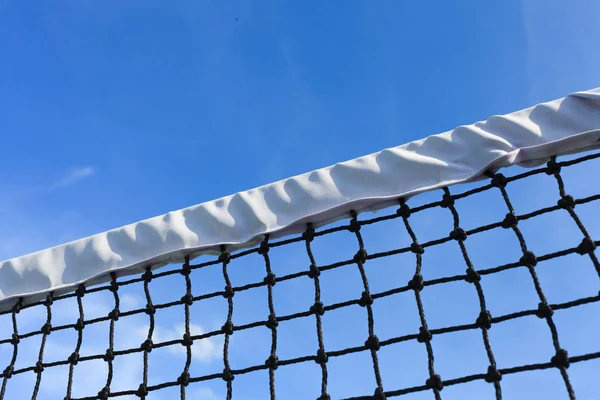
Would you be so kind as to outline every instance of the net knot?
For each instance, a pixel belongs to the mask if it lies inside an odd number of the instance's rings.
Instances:
[[[487,310],[485,310],[481,312],[476,320],[476,324],[479,328],[484,329],[490,329],[492,324],[492,318],[491,313]]]
[[[328,356],[326,352],[322,349],[319,349],[317,352],[317,357],[316,355],[315,361],[316,363],[322,365],[326,364],[328,360]]]
[[[10,365],[6,367],[3,372],[4,376],[9,379],[12,377],[14,371],[14,367]]]
[[[531,267],[535,267],[537,264],[537,259],[534,253],[530,251],[528,251],[520,258],[520,262],[525,266]]]
[[[551,362],[554,367],[559,368],[564,367],[565,369],[569,367],[570,363],[567,351],[563,349],[558,349],[555,355],[551,358]]]
[[[192,345],[193,343],[193,341],[190,334],[186,333],[183,335],[182,344],[182,345],[188,347]]]
[[[189,263],[187,262],[185,263],[184,263],[180,272],[181,275],[185,276],[189,276],[191,273],[192,269]]]
[[[578,245],[577,250],[576,250],[578,254],[583,255],[591,253],[596,249],[596,246],[593,240],[587,237],[582,240],[582,242]]]
[[[454,198],[448,193],[444,193],[443,197],[442,195],[442,200],[440,203],[441,207],[446,208],[453,206],[455,202]]]
[[[231,335],[232,335],[234,331],[234,327],[232,322],[231,321],[227,321],[222,327],[221,330],[224,334]]]
[[[137,391],[136,392],[136,396],[140,397],[141,398],[147,396],[149,392],[145,384],[141,383],[143,384],[140,384]]]
[[[352,218],[349,224],[348,229],[351,232],[356,233],[360,231],[361,227],[360,223],[357,220],[355,216],[354,218]]]
[[[271,314],[270,314],[267,320],[266,327],[273,330],[274,329],[278,326],[278,321],[275,315]]]
[[[467,268],[466,270],[466,274],[465,281],[469,282],[467,283],[472,283],[479,282],[481,278],[479,273],[473,269],[471,268]]]
[[[518,220],[516,216],[512,213],[508,213],[505,217],[501,224],[502,228],[507,229],[511,228],[517,225],[518,224]]]
[[[153,274],[151,269],[149,267],[142,275],[142,277],[143,281],[147,283],[151,282],[153,278]]]
[[[363,291],[361,297],[359,301],[359,305],[363,307],[369,306],[373,304],[373,299],[371,295],[365,291]]]
[[[177,383],[185,387],[189,386],[190,376],[189,372],[185,371],[177,378]]]
[[[109,349],[107,349],[103,357],[103,359],[105,362],[109,362],[113,361],[115,356],[114,355],[113,350]]]
[[[323,303],[321,301],[317,301],[310,307],[310,311],[315,314],[322,315],[320,316],[324,315],[325,311]]]
[[[308,242],[312,242],[314,239],[315,231],[312,225],[313,224],[308,224],[306,231],[302,234],[302,238],[306,241]]]
[[[396,210],[396,214],[401,217],[404,218],[409,218],[411,214],[411,212],[410,208],[407,204],[403,203],[402,203],[398,209]]]
[[[154,315],[156,312],[156,310],[152,303],[148,303],[145,308],[145,313],[149,315]]]
[[[485,377],[485,381],[489,383],[497,382],[501,381],[502,377],[501,373],[499,372],[495,366],[491,365],[489,367],[488,365],[487,373]]]
[[[410,246],[410,251],[416,254],[422,254],[424,253],[424,249],[419,243],[415,242],[413,242]]]
[[[149,353],[150,352],[152,351],[153,347],[153,341],[150,339],[148,339],[144,341],[140,347],[143,350]]]
[[[270,369],[275,370],[278,368],[278,359],[277,355],[273,354],[265,361],[265,365]]]
[[[506,178],[503,174],[499,173],[496,174],[495,173],[491,181],[491,185],[498,188],[505,188],[508,182]]]
[[[263,255],[265,255],[269,253],[270,247],[267,241],[265,240],[263,241],[262,241],[258,249],[258,254]]]
[[[85,325],[84,321],[80,318],[79,317],[74,327],[75,330],[78,331],[82,331],[84,329]]]
[[[309,270],[308,276],[312,279],[316,278],[316,277],[320,276],[320,271],[317,266],[314,263],[310,265]]]
[[[551,307],[547,304],[541,302],[538,304],[538,308],[536,311],[536,316],[542,319],[551,317],[554,313]]]
[[[234,380],[234,376],[231,370],[232,369],[226,368],[223,371],[222,375],[222,379],[227,382],[230,382]]]
[[[439,374],[432,374],[429,379],[426,380],[426,386],[430,389],[434,389],[440,391],[443,389],[443,383]]]
[[[421,343],[429,342],[432,338],[432,334],[431,333],[426,327],[422,326],[419,329],[419,333],[417,337],[417,341]]]
[[[12,308],[12,312],[16,314],[17,314],[21,311],[22,305],[22,299],[20,298],[15,304]]]
[[[363,264],[365,263],[367,258],[367,254],[366,250],[362,249],[361,249],[354,255],[353,260],[357,263]]]
[[[46,335],[48,335],[50,334],[52,329],[52,325],[51,324],[47,322],[41,328],[41,332]]]
[[[564,195],[557,203],[558,206],[564,209],[575,208],[575,201],[572,196],[568,195]]]
[[[73,352],[68,358],[69,363],[73,365],[77,365],[80,356],[78,352]]]
[[[116,321],[118,320],[120,312],[118,308],[116,308],[109,312],[108,316],[111,320]]]
[[[52,294],[48,294],[45,300],[44,301],[44,306],[49,307],[53,304],[53,299]]]
[[[19,334],[13,333],[11,337],[10,342],[11,344],[16,345],[19,343],[20,343],[20,339],[18,335]]]
[[[365,342],[365,346],[369,349],[373,351],[377,351],[381,348],[378,337],[375,335],[370,335],[366,341]]]
[[[192,305],[194,301],[193,296],[191,293],[187,293],[183,296],[182,296],[181,300],[183,304],[188,304],[186,305],[191,306]]]
[[[547,167],[545,173],[548,175],[553,175],[559,173],[560,173],[561,169],[560,165],[553,159],[547,163]]]
[[[108,387],[104,387],[101,391],[98,392],[98,395],[99,399],[103,400],[107,400],[109,396],[110,392],[110,390]]]
[[[421,274],[415,274],[411,280],[409,281],[408,286],[411,289],[416,291],[420,291],[423,289],[424,285],[423,278]]]
[[[467,236],[465,231],[462,228],[458,227],[452,231],[449,236],[450,236],[451,239],[459,241],[463,241],[466,240]]]
[[[119,287],[119,285],[115,280],[111,280],[109,290],[114,293],[118,291]]]
[[[86,289],[85,285],[81,284],[81,286],[80,284],[75,292],[78,297],[84,297],[85,293],[86,293]]]
[[[384,393],[382,388],[376,388],[373,396],[374,400],[386,400],[386,397]]]
[[[274,273],[270,272],[269,272],[265,278],[263,279],[263,283],[268,284],[266,285],[274,286],[276,283],[276,276]]]
[[[220,262],[226,265],[230,263],[230,253],[226,251],[222,251],[218,259],[219,261]]]
[[[44,369],[44,367],[41,361],[37,361],[33,369],[33,371],[37,374],[41,373]]]
[[[235,292],[231,286],[230,285],[226,285],[225,288],[223,295],[223,297],[227,298],[227,299],[235,297],[234,296]]]

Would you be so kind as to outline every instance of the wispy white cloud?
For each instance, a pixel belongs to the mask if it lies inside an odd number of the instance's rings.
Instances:
[[[73,397],[84,397],[94,395],[104,386],[107,376],[106,363],[101,360],[79,362],[75,369],[72,391]],[[114,364],[115,371],[111,386],[112,392],[135,389],[142,380],[143,366],[139,355],[116,357]],[[114,339],[115,349],[128,349],[137,348],[146,337],[149,328],[144,319],[133,316],[118,319]],[[74,350],[76,343],[76,332],[60,330],[52,333],[45,342],[44,362],[52,362],[65,359]],[[61,398],[65,395],[68,372],[68,366],[48,367],[44,372],[39,392],[46,398]],[[103,354],[108,346],[106,331],[95,325],[86,329],[83,342],[79,353],[84,356]],[[222,350],[222,343],[217,339],[195,340],[192,349],[192,357],[196,362],[207,364],[219,358]],[[24,333],[39,329],[46,319],[46,313],[44,307],[33,307],[22,311],[18,316],[19,329]],[[73,302],[62,300],[53,303],[52,323],[58,325],[75,321],[79,313]],[[172,327],[156,326],[153,340],[157,343],[181,338],[186,330],[181,323]],[[106,315],[112,306],[111,302],[107,303],[102,299],[87,295],[84,299],[85,314]],[[20,347],[17,361],[20,366],[31,365],[38,359],[39,343]],[[191,397],[201,400],[215,400],[219,397],[208,386],[189,387]],[[12,332],[9,315],[0,319],[0,338],[9,337]],[[25,391],[33,390],[35,373],[18,374]],[[124,294],[120,296],[123,303],[136,308],[142,303],[141,297],[131,294]],[[187,350],[182,346],[168,346],[170,357],[184,358]],[[12,354],[12,346],[0,346],[0,359],[8,361]],[[206,332],[199,324],[190,324],[190,331],[194,336]],[[167,381],[164,371],[154,369],[150,372],[161,382]],[[16,383],[11,380],[9,394],[6,400],[15,400],[22,397],[14,396]],[[160,393],[154,393],[152,398],[165,399]],[[164,362],[169,363],[169,355],[165,354]],[[135,399],[135,397],[122,396],[124,400]]]
[[[220,346],[212,339],[195,340],[192,346],[192,358],[207,363],[212,361],[220,356]],[[154,331],[152,339],[155,343],[181,339],[186,329],[180,324],[171,329],[157,326]],[[186,355],[186,350],[184,346],[168,346],[169,351],[174,354],[184,356]],[[190,332],[192,336],[196,335],[200,335],[204,333],[204,329],[199,325],[195,324],[190,324]],[[148,325],[136,329],[136,333],[142,338],[146,337],[148,330]]]
[[[30,198],[40,194],[59,189],[70,187],[90,178],[96,174],[96,169],[92,166],[84,166],[69,169],[56,179],[49,182],[38,184],[30,184],[24,183],[14,187],[8,186],[3,187],[0,181],[0,189],[8,195],[3,197],[0,207],[0,213],[5,208],[11,206],[15,208],[20,208],[19,205],[23,199]]]
[[[198,400],[217,400],[217,397],[213,390],[207,387],[202,387],[193,391],[194,398]]]
[[[138,308],[142,305],[142,298],[138,296],[128,293],[126,293],[120,296],[120,303],[121,307],[125,310],[132,310]]]
[[[14,186],[6,186],[0,181],[0,191],[2,195],[0,202],[0,236],[5,238],[0,244],[0,259],[4,260],[65,242],[73,240],[84,235],[86,230],[81,227],[82,218],[77,209],[56,207],[45,215],[37,214],[36,218],[31,218],[31,210],[37,210],[41,201],[48,201],[44,196],[52,192],[57,192],[68,188],[96,175],[96,169],[92,166],[85,166],[68,170],[54,179],[39,183],[21,182]]]
[[[72,390],[73,397],[87,397],[95,394],[105,385],[107,376],[106,363],[101,360],[93,360],[78,363],[75,368]],[[114,361],[115,373],[110,387],[113,392],[134,389],[138,386],[134,383],[142,381],[143,366],[139,358],[123,356]],[[68,378],[68,366],[58,366],[45,369],[41,380],[40,392],[43,398],[63,398],[66,392],[66,382]],[[63,360],[75,349],[75,336],[66,334],[62,331],[52,333],[47,339],[44,350],[44,362]],[[104,340],[98,340],[97,332],[91,331],[84,338],[80,353],[82,355],[103,354],[106,350],[106,344]],[[23,363],[23,357],[29,361],[37,358],[39,346],[24,346],[19,349],[19,358]],[[115,344],[118,347],[132,348],[138,344],[138,340],[132,336],[115,336]],[[125,330],[134,332],[137,327],[139,320],[134,318],[119,319],[118,323],[125,326]],[[22,390],[26,392],[32,390],[36,374],[26,373],[23,377],[23,385]],[[125,400],[135,400],[136,396],[120,396]],[[16,400],[22,398],[8,396],[6,400]],[[52,314],[60,315],[61,311]],[[97,305],[101,307],[106,305]]]
[[[88,178],[89,178],[95,174],[95,168],[91,166],[86,166],[73,169],[67,174],[56,180],[49,185],[48,188],[52,189],[70,186],[78,183]]]

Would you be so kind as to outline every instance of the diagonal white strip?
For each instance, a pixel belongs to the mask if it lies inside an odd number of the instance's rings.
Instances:
[[[228,244],[231,250],[255,245],[265,233],[277,237],[304,231],[304,223],[309,221],[318,226],[346,217],[351,209],[359,211],[384,207],[397,198],[476,179],[487,169],[496,169],[512,165],[533,166],[547,161],[549,156],[583,151],[600,147],[600,89],[594,89],[507,115],[490,117],[487,121],[459,127],[451,131],[240,193],[180,210],[52,248],[9,260],[0,263],[0,309],[7,309],[19,297],[24,297],[27,302],[40,300],[49,290],[58,294],[69,291],[81,283],[93,284],[107,281],[109,272],[118,271],[119,276],[139,272],[141,267],[157,267],[170,262],[181,262],[186,255],[194,256],[216,250],[220,244]]]

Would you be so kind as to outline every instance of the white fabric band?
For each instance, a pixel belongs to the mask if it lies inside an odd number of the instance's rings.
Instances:
[[[531,166],[546,162],[550,156],[583,151],[600,147],[600,89],[595,89],[503,116],[494,116],[486,121],[459,127],[451,131],[250,190],[173,212],[79,240],[0,263],[0,309],[8,308],[20,296],[27,302],[39,300],[52,290],[57,295],[68,291],[82,283],[93,284],[107,281],[110,272],[117,271],[119,276],[139,272],[142,267],[156,267],[215,250],[223,243],[231,250],[255,245],[265,233],[276,237],[304,231],[306,222],[311,222],[317,227],[347,216],[350,210],[371,210],[385,206],[399,198],[478,178],[487,169],[495,170],[515,164]]]

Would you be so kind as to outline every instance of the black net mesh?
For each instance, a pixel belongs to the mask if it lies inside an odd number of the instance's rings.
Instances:
[[[353,212],[346,221],[316,231],[309,223],[301,236],[272,240],[266,236],[259,247],[230,254],[224,246],[219,257],[153,271],[149,268],[137,278],[113,278],[107,286],[81,287],[74,293],[58,296],[48,295],[45,302],[30,304],[24,298],[0,316],[0,361],[3,365],[0,399],[45,398],[87,399],[128,398],[155,399],[346,398],[379,400],[403,395],[410,399],[431,398],[595,398],[600,395],[594,382],[600,369],[600,307],[600,264],[594,250],[598,247],[600,190],[597,178],[599,152],[550,161],[547,165],[509,176],[487,172],[487,180],[424,194],[409,200],[399,199],[397,208],[358,215]]]

